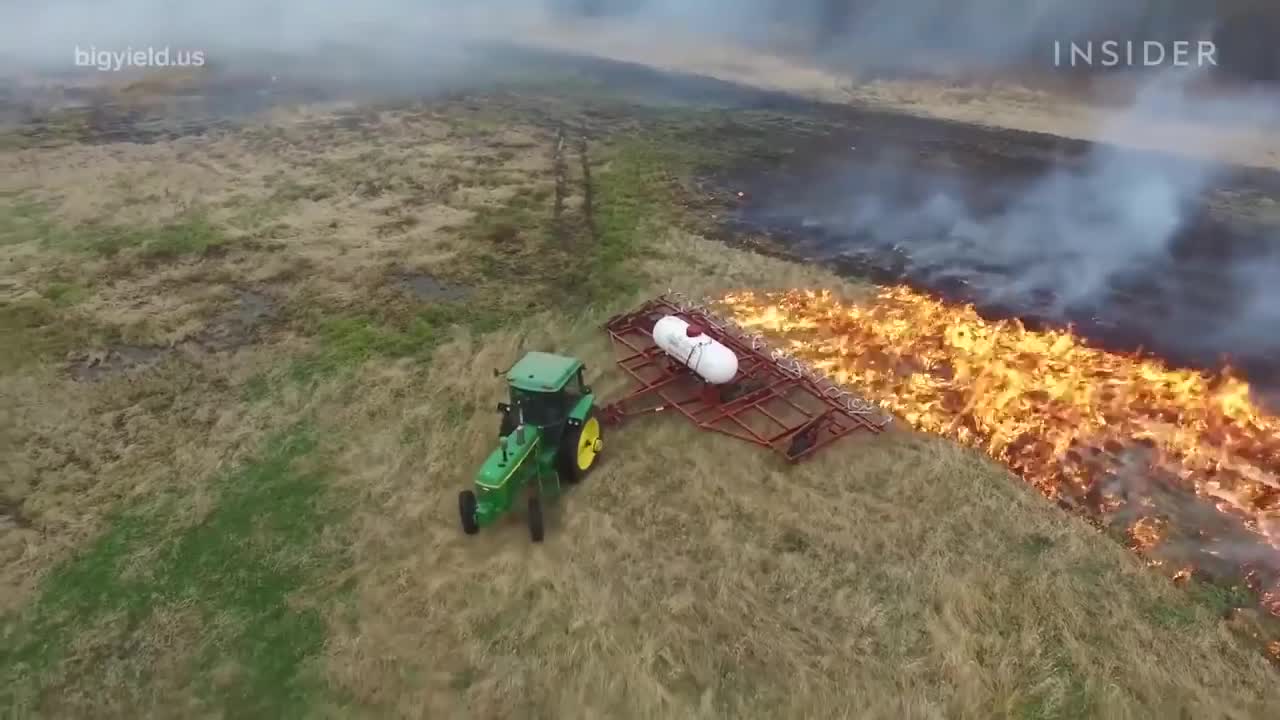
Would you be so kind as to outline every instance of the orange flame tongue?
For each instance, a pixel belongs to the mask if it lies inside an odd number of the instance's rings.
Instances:
[[[1100,511],[1113,511],[1126,503],[1099,480],[1135,463],[1149,476],[1164,475],[1239,519],[1252,536],[1280,549],[1280,419],[1266,414],[1252,401],[1248,384],[1228,372],[1216,377],[1167,367],[1155,359],[1116,354],[1088,346],[1068,330],[1030,331],[1017,321],[986,322],[972,306],[954,307],[903,287],[880,289],[877,301],[864,306],[844,304],[826,292],[798,291],[770,294],[730,294],[717,305],[742,327],[771,335],[794,355],[878,402],[920,430],[940,434],[981,449],[1007,465],[1052,498],[1088,502]],[[1168,519],[1145,517],[1128,529],[1132,546],[1145,553],[1158,546],[1167,533]]]

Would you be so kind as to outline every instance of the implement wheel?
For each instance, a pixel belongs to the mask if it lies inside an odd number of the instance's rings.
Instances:
[[[469,535],[473,535],[477,533],[479,528],[476,516],[477,500],[473,491],[469,490],[460,491],[459,498],[459,508],[461,524],[465,534]]]
[[[560,480],[566,484],[577,484],[594,465],[603,447],[601,424],[594,411],[588,412],[582,423],[568,426],[562,439],[557,459],[557,469]]]

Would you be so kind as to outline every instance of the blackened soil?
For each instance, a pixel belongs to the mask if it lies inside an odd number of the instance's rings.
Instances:
[[[1263,211],[1280,199],[1280,173],[1259,169],[1216,166],[1155,153],[1131,151],[1053,136],[978,127],[862,110],[818,107],[803,111],[823,119],[827,132],[778,133],[768,157],[748,158],[703,177],[702,190],[715,198],[726,238],[761,233],[792,256],[825,263],[843,274],[888,283],[902,282],[955,301],[972,302],[988,317],[1019,317],[1031,327],[1073,325],[1085,337],[1112,350],[1153,352],[1178,365],[1217,370],[1227,361],[1268,392],[1280,387],[1280,256],[1280,226]],[[1224,203],[1223,198],[1242,198],[1248,203]]]

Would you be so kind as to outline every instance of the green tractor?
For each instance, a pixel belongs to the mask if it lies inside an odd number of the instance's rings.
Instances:
[[[527,519],[532,540],[540,543],[544,538],[543,505],[560,494],[564,486],[578,483],[594,465],[602,448],[601,425],[594,412],[594,395],[584,381],[585,365],[579,360],[549,353],[529,352],[506,373],[511,402],[497,405],[501,416],[498,447],[488,456],[476,476],[473,489],[462,491],[458,497],[462,528],[468,536],[495,522],[522,498],[527,497]]]

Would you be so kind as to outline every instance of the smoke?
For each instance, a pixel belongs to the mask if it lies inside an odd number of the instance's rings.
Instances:
[[[931,178],[884,160],[871,167],[859,166],[833,182],[850,190],[846,202],[832,208],[829,193],[815,206],[806,199],[797,206],[773,208],[778,218],[803,216],[803,222],[835,238],[826,249],[832,253],[872,248],[902,250],[915,268],[938,270],[982,289],[985,299],[997,304],[1031,306],[1046,297],[1055,313],[1099,297],[1117,275],[1163,256],[1192,210],[1191,200],[1207,186],[1212,169],[1186,160],[1140,158],[1133,153],[1107,148],[1091,153],[1080,168],[1052,172],[1004,202],[994,214],[983,207],[988,203],[961,179]]]
[[[1225,355],[1280,369],[1280,232],[1264,222],[1242,225],[1231,213],[1219,214],[1210,203],[1219,189],[1231,185],[1234,169],[1188,155],[1136,151],[1125,146],[1137,135],[1183,130],[1190,121],[1214,123],[1215,132],[1226,132],[1241,115],[1265,124],[1280,121],[1280,104],[1264,93],[1201,95],[1195,92],[1200,73],[1171,70],[1157,76],[1139,92],[1133,105],[1097,130],[1100,142],[1089,146],[1081,157],[1059,159],[1034,173],[1021,172],[1014,163],[991,170],[1004,156],[989,151],[954,168],[914,146],[912,155],[875,148],[857,149],[814,174],[787,180],[770,196],[766,192],[752,216],[776,227],[806,227],[812,256],[855,258],[874,267],[899,266],[915,280],[940,288],[963,287],[966,295],[984,305],[1066,323],[1089,322],[1181,360],[1215,364]],[[1190,143],[1206,136],[1188,133]]]
[[[212,61],[233,62],[241,55],[311,55],[335,48],[351,49],[373,54],[418,50],[426,53],[439,44],[455,45],[464,39],[509,36],[539,20],[543,9],[538,4],[509,0],[480,0],[468,3],[453,3],[440,0],[373,0],[363,3],[300,0],[196,2],[178,4],[161,0],[22,0],[0,7],[0,46],[6,54],[27,64],[48,67],[66,66],[75,47],[116,49],[170,46],[204,50]]]
[[[1032,0],[1016,3],[999,0],[547,0],[369,0],[357,3],[334,0],[225,0],[221,2],[173,2],[166,0],[9,0],[0,7],[0,49],[9,57],[42,62],[66,58],[75,44],[105,46],[191,45],[214,53],[303,51],[334,44],[382,51],[399,44],[416,46],[476,37],[515,41],[544,24],[583,18],[608,18],[620,26],[763,44],[792,41],[834,62],[907,68],[943,54],[953,61],[998,65],[1050,62],[1053,41],[1099,36],[1117,39],[1138,34],[1158,38],[1189,33],[1214,23],[1213,8],[1185,2],[1172,14],[1161,0]]]
[[[1205,106],[1189,99],[1184,90],[1191,76],[1179,73],[1164,75],[1141,92],[1135,104],[1110,124],[1100,129],[1099,141],[1084,158],[1083,167],[1052,171],[1015,198],[1005,210],[983,221],[966,214],[955,219],[972,239],[976,228],[986,240],[979,245],[985,261],[1016,270],[1011,282],[990,288],[989,299],[1004,305],[1030,305],[1038,298],[1049,298],[1049,313],[1057,315],[1103,301],[1119,277],[1164,263],[1176,238],[1199,208],[1199,199],[1218,177],[1221,169],[1201,160],[1124,150],[1120,145],[1130,127],[1159,118],[1181,118],[1193,104],[1206,113]],[[921,258],[933,265],[946,265],[974,247],[945,242],[924,250]]]

